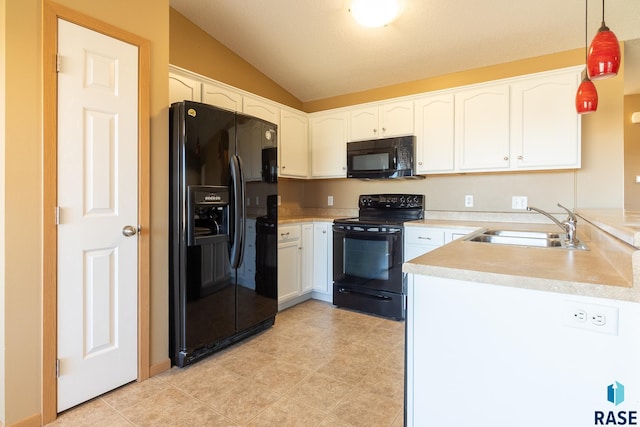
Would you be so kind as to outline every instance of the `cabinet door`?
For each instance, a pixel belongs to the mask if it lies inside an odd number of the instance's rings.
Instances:
[[[443,173],[453,171],[455,167],[454,160],[455,143],[454,136],[454,94],[445,94],[424,98],[416,101],[414,106],[415,112],[415,126],[417,143],[416,152],[416,165],[418,174]]]
[[[300,262],[301,278],[301,283],[300,292],[303,294],[311,291],[313,287],[313,275],[314,273],[313,269],[314,251],[314,231],[313,224],[303,224],[301,228],[301,258]]]
[[[378,107],[372,107],[360,108],[350,111],[349,115],[350,119],[350,141],[373,139],[380,137]]]
[[[499,170],[508,169],[510,165],[509,98],[509,84],[499,84],[460,92],[455,95],[455,138],[457,151],[456,153],[458,169],[464,171]]]
[[[278,302],[281,303],[291,299],[299,295],[300,289],[300,256],[299,241],[290,241],[278,244]]]
[[[346,112],[340,112],[327,115],[323,115],[311,117],[309,122],[310,130],[311,164],[311,175],[315,178],[346,178],[346,160],[347,120],[348,116]]]
[[[437,248],[441,246],[445,243],[445,231],[441,229],[435,229],[424,227],[405,227],[404,246],[404,260],[405,262]]]
[[[265,120],[274,124],[279,125],[280,115],[280,108],[274,104],[268,103],[259,99],[245,96],[243,98],[243,113]]]
[[[211,105],[233,111],[240,112],[242,111],[242,95],[238,93],[219,86],[208,83],[204,83],[202,89],[202,102]]]
[[[406,101],[402,102],[398,102],[381,105],[379,108],[379,116],[380,129],[379,133],[381,137],[389,137],[414,134],[414,106],[413,101]]]
[[[314,223],[314,238],[313,242],[314,248],[313,267],[313,290],[319,292],[327,294],[331,292],[332,278],[332,254],[331,245],[332,241],[331,230],[331,223]]]
[[[201,100],[201,83],[194,79],[182,76],[174,73],[169,73],[169,88],[170,104],[186,100],[200,102]]]
[[[580,72],[573,71],[560,73],[523,80],[512,85],[512,152],[516,156],[514,166],[519,169],[552,169],[579,168],[581,164],[581,146],[580,142],[581,116],[575,112],[574,100],[576,91],[580,81]]]
[[[302,113],[298,113],[283,109],[281,112],[280,135],[280,147],[279,151],[280,159],[280,176],[299,178],[307,178],[309,173],[308,123],[308,119],[306,115]]]

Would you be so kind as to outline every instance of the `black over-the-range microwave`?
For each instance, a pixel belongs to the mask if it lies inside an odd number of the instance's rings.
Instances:
[[[415,136],[403,136],[398,137],[352,142],[347,143],[347,177],[369,179],[390,178],[411,177],[415,175],[414,156]]]

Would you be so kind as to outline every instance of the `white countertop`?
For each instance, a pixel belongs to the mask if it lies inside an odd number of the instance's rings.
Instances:
[[[640,226],[632,225],[631,220],[640,216],[611,210],[579,210],[578,237],[590,247],[589,251],[490,244],[459,239],[404,264],[403,271],[410,273],[546,291],[640,302],[640,251],[628,241],[637,242],[640,234]],[[482,228],[496,228],[513,230],[558,231],[556,224],[499,222],[438,219],[427,219],[406,223],[410,227],[440,227],[477,229]]]

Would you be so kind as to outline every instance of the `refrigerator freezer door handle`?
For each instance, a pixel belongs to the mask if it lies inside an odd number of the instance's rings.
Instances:
[[[239,268],[242,263],[244,248],[244,242],[245,220],[246,216],[245,207],[245,191],[246,191],[241,159],[237,155],[233,155],[230,160],[230,170],[232,183],[233,201],[235,205],[233,211],[235,213],[234,218],[230,219],[234,222],[233,232],[234,234],[229,256],[230,260],[231,268]]]

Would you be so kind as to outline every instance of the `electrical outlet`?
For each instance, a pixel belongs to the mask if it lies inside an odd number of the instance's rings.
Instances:
[[[248,206],[250,206],[250,201],[251,201],[250,197],[247,197],[246,204]]]
[[[473,195],[465,195],[464,202],[465,207],[473,207],[474,205],[474,199]]]
[[[256,202],[256,206],[259,206],[259,196],[256,196],[255,198]]]
[[[281,196],[279,195],[277,195],[277,205],[280,206],[281,204]]]
[[[585,310],[581,309],[578,309],[573,312],[573,317],[576,322],[586,322],[587,320],[587,313]]]
[[[327,201],[327,205],[329,206],[333,206],[334,200],[333,201],[333,196],[328,196]]]
[[[606,315],[605,315],[601,313],[596,313],[591,315],[591,321],[594,325],[599,326],[605,326],[606,324]]]
[[[618,322],[619,316],[617,307],[586,303],[575,301],[565,301],[563,308],[564,314],[564,325],[569,327],[582,329],[590,331],[614,335],[618,335]]]
[[[512,199],[512,209],[526,209],[528,205],[528,198],[525,196],[513,196]]]

